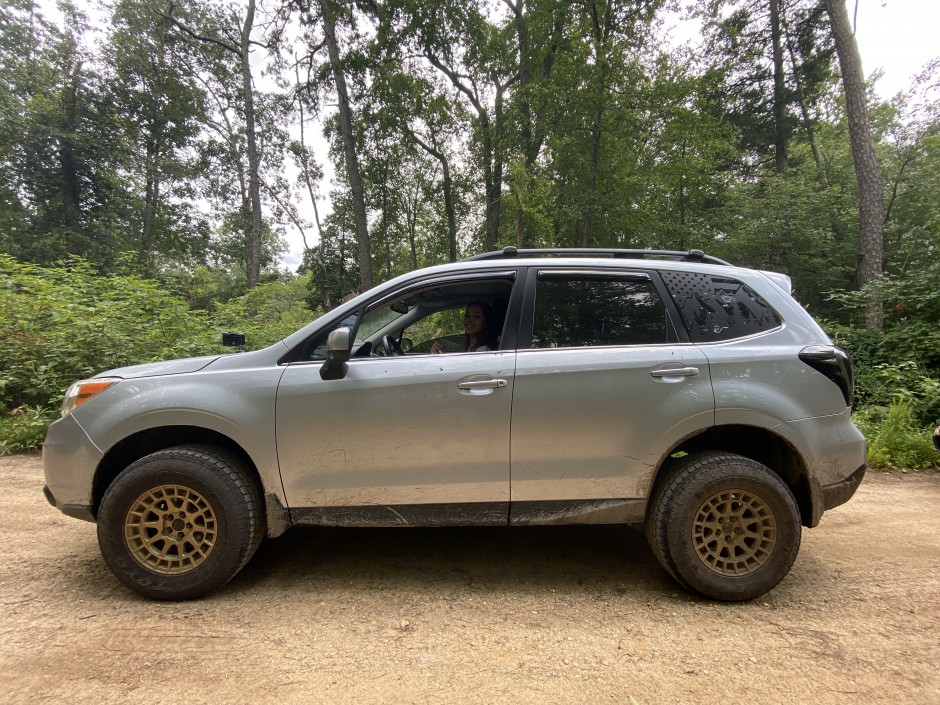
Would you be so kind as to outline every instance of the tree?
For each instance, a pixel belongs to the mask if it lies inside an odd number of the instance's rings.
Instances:
[[[242,18],[233,10],[224,17],[210,14],[192,19],[206,24],[205,29],[195,30],[191,19],[181,13],[175,4],[175,0],[168,0],[166,11],[161,15],[193,40],[222,49],[237,59],[241,83],[240,111],[244,121],[245,152],[247,160],[247,188],[241,214],[244,221],[247,284],[250,288],[256,286],[260,281],[263,234],[263,222],[261,202],[260,158],[257,140],[257,128],[255,110],[255,90],[252,76],[251,53],[254,42],[252,38],[256,11],[255,0],[249,0]]]
[[[39,263],[52,263],[71,254],[84,255],[106,269],[122,250],[133,246],[128,188],[120,174],[128,155],[123,135],[125,123],[115,110],[111,87],[96,68],[92,54],[84,44],[87,20],[74,6],[63,2],[64,26],[62,30],[45,20],[31,1],[7,3],[0,25],[0,65],[4,78],[0,87],[0,235],[0,248],[22,259]]]
[[[359,169],[359,163],[355,139],[353,133],[353,117],[343,64],[341,60],[333,7],[330,0],[319,0],[320,12],[329,59],[329,63],[336,91],[344,158],[351,195],[356,235],[359,251],[360,290],[365,291],[373,285],[373,279],[371,257],[371,247],[364,198],[364,191]]]
[[[844,0],[826,0],[826,6],[830,19],[841,71],[852,151],[859,191],[859,241],[858,286],[863,287],[876,280],[882,274],[883,260],[884,204],[880,169],[868,114],[867,95],[860,54],[851,27]],[[865,311],[865,323],[868,328],[880,329],[883,325],[883,313],[881,303],[873,300]]]
[[[704,0],[701,12],[708,21],[706,27],[710,68],[724,78],[723,97],[730,122],[738,129],[741,141],[741,164],[745,172],[753,171],[753,165],[772,164],[777,173],[784,174],[790,165],[789,146],[799,126],[810,132],[813,125],[813,105],[822,90],[828,88],[832,51],[832,36],[824,22],[825,14],[820,0]]]
[[[127,141],[134,156],[125,166],[135,183],[135,198],[140,204],[132,216],[133,227],[139,234],[136,248],[139,270],[150,277],[158,275],[158,261],[176,263],[204,259],[207,240],[193,235],[208,230],[193,210],[195,170],[188,155],[205,119],[205,91],[199,87],[193,76],[193,67],[197,61],[188,44],[173,29],[172,22],[157,12],[162,5],[160,0],[122,0],[114,7],[110,36],[104,48],[113,76],[116,108],[124,120]]]

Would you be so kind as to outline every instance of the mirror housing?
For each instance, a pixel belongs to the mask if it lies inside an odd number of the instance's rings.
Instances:
[[[348,369],[348,361],[350,357],[350,347],[351,330],[347,327],[341,327],[330,332],[327,342],[328,356],[320,369],[321,379],[326,380],[342,379],[346,376]]]

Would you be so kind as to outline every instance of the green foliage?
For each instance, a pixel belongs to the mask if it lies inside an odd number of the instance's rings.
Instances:
[[[246,332],[251,349],[271,344],[312,320],[312,315],[305,303],[307,277],[293,277],[264,284],[219,306],[213,313],[191,310],[185,301],[162,290],[157,282],[134,276],[100,276],[87,263],[73,258],[66,267],[46,268],[21,263],[8,256],[0,255],[0,308],[7,313],[0,321],[0,409],[9,410],[25,407],[56,408],[66,388],[74,381],[111,368],[157,360],[226,352],[221,346],[221,331]]]
[[[0,411],[0,456],[40,448],[45,435],[46,428],[55,418],[55,412],[45,408],[30,406],[22,406],[10,412]]]
[[[67,386],[76,379],[89,376],[104,369],[169,357],[176,357],[205,352],[207,347],[197,340],[196,333],[204,328],[198,316],[190,311],[183,301],[164,294],[155,282],[132,276],[99,277],[88,263],[75,259],[64,267],[46,268],[20,263],[8,256],[0,255],[0,307],[7,313],[0,322],[0,359],[4,360],[0,378],[0,406],[10,409],[24,404],[42,406],[55,405]]]
[[[220,334],[224,331],[240,332],[246,335],[248,349],[260,349],[286,337],[311,321],[318,313],[312,313],[305,300],[309,293],[309,275],[287,277],[284,281],[275,281],[262,284],[227,302],[217,304],[211,316],[212,327]]]
[[[940,458],[933,446],[932,441],[933,426],[926,427],[916,422],[912,401],[899,397],[885,409],[870,409],[855,415],[854,420],[868,440],[868,462],[870,466],[885,469],[923,469],[940,467]]]

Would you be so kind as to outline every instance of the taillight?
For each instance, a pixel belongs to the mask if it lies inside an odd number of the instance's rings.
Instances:
[[[815,345],[804,348],[798,355],[800,360],[832,380],[842,391],[846,405],[852,407],[854,400],[854,375],[851,360],[846,352],[836,346],[826,345]]]

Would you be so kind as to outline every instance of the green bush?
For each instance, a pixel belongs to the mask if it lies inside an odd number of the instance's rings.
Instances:
[[[306,303],[309,275],[294,276],[286,281],[275,281],[259,285],[240,296],[223,303],[216,304],[210,317],[216,335],[220,336],[223,331],[241,332],[246,335],[248,349],[258,349],[274,343],[293,333],[314,319],[318,312],[311,312]]]
[[[39,448],[43,441],[47,425],[56,419],[54,410],[37,407],[20,407],[8,413],[0,413],[0,456]]]
[[[872,467],[887,469],[924,469],[940,467],[940,455],[935,451],[932,441],[933,426],[925,427],[915,421],[911,400],[898,398],[886,408],[871,407],[856,414],[854,420],[868,441],[868,464]]]
[[[190,311],[182,300],[164,294],[155,282],[132,276],[98,276],[86,262],[76,259],[61,268],[46,268],[21,263],[6,255],[0,255],[0,307],[5,313],[0,323],[0,408],[8,410],[24,406],[55,407],[71,382],[106,369],[160,359],[212,352],[212,347],[201,333],[206,328],[204,316]]]
[[[52,419],[70,383],[116,367],[166,359],[233,352],[221,346],[221,332],[228,331],[246,333],[248,349],[259,349],[284,337],[312,320],[315,315],[306,307],[307,277],[290,277],[258,286],[245,294],[215,306],[213,311],[192,310],[183,298],[167,293],[157,282],[136,276],[100,276],[89,264],[77,258],[60,267],[49,268],[23,263],[0,253],[0,350],[0,454],[35,447],[41,442],[45,426]]]
[[[913,350],[899,349],[890,343],[882,331],[862,329],[826,322],[825,328],[836,344],[845,349],[852,357],[856,381],[856,408],[886,407],[899,397],[909,401],[916,421],[921,424],[930,423],[940,415],[940,376],[938,372],[917,361]]]

